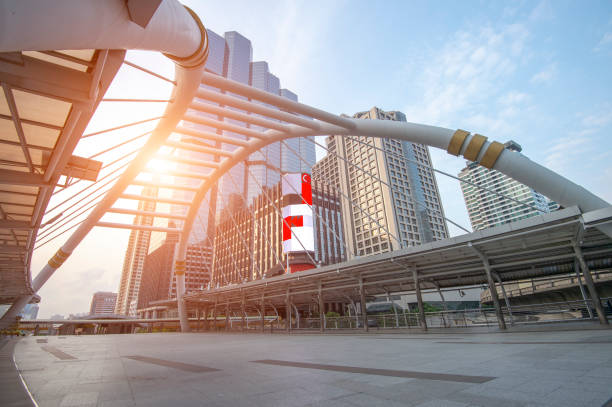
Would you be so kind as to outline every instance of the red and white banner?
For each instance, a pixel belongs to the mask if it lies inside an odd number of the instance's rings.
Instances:
[[[283,226],[283,253],[295,252],[314,251],[314,235],[312,209],[307,205],[303,203],[298,205],[289,205],[282,208]]]
[[[312,205],[312,195],[311,176],[307,173],[290,173],[292,174],[287,174],[282,177],[282,196],[291,195],[300,195],[302,198],[302,203],[305,204]]]

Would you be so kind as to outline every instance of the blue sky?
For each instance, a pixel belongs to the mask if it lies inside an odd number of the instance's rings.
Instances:
[[[351,114],[377,106],[385,110],[399,110],[406,113],[408,121],[469,130],[502,142],[512,139],[521,144],[525,155],[582,185],[610,202],[612,198],[612,62],[612,2],[523,1],[509,2],[451,1],[447,2],[299,1],[247,1],[207,2],[194,0],[184,2],[199,14],[206,26],[221,35],[226,31],[236,30],[252,41],[255,60],[268,60],[272,72],[281,78],[281,85],[297,93],[302,102],[336,113]],[[42,291],[41,316],[87,311],[94,290],[117,290],[127,233],[95,230]],[[163,84],[139,85],[133,70],[123,69],[113,85],[110,96],[165,97],[170,91]],[[457,181],[438,178],[446,215],[461,224],[470,225]],[[128,58],[172,77],[172,64],[161,56],[131,51]],[[126,122],[114,106],[102,106],[89,131]],[[435,166],[456,175],[466,163],[441,151],[431,150]],[[58,247],[51,244],[36,252],[32,272],[34,276]],[[79,292],[69,296],[57,296],[57,290]],[[141,109],[138,114],[145,118],[155,115]]]

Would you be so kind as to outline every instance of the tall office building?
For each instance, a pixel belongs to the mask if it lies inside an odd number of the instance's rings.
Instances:
[[[314,137],[310,137],[289,139],[284,141],[284,143],[281,147],[281,168],[284,173],[311,173],[316,160],[316,151],[314,142]],[[298,103],[298,96],[289,90],[284,88],[280,90],[280,95],[293,101]]]
[[[187,249],[186,258],[185,283],[185,293],[189,293],[201,290],[206,289],[210,280],[211,274],[212,250],[211,246],[206,242],[199,242],[188,245]],[[168,298],[176,298],[176,279],[173,274],[170,280]]]
[[[436,180],[431,167],[431,160],[427,146],[410,142],[372,137],[331,137],[326,140],[329,153],[313,167],[313,179],[321,181],[340,190],[342,197],[342,211],[346,241],[353,254],[358,256],[375,254],[446,238],[448,234]],[[356,113],[353,118],[406,121],[405,114],[395,111],[387,112],[374,107],[368,111]]]
[[[280,143],[275,143],[251,155],[247,161],[238,164],[229,171],[211,191],[199,211],[188,243],[193,244],[203,241],[211,243],[214,238],[215,221],[225,207],[231,206],[233,211],[240,206],[242,195],[251,200],[260,193],[262,187],[273,187],[280,179],[280,173],[274,166],[279,166],[281,171],[305,171],[309,166],[294,165],[290,167],[282,164],[288,160],[281,156],[287,152],[282,151]],[[279,78],[270,72],[268,64],[264,61],[252,61],[252,45],[249,39],[234,31],[226,32],[223,37],[208,29],[209,45],[209,55],[205,67],[207,71],[276,95],[281,95],[297,102],[297,95],[286,89],[281,89]],[[201,124],[183,122],[183,126],[245,140],[246,136],[225,130],[220,130]],[[261,131],[265,129],[236,120],[217,116],[189,109],[188,114],[202,116]],[[197,143],[231,151],[238,147],[225,144],[219,144],[187,135],[181,135],[180,142]],[[213,156],[201,153],[190,153],[178,149],[175,154],[180,158],[191,162],[204,159],[215,160]],[[315,160],[315,145],[302,143],[297,150],[313,165]],[[179,164],[179,171],[209,171],[200,167]],[[188,191],[175,194],[176,199],[190,199]],[[202,88],[219,93],[219,89],[201,84]],[[173,213],[181,214],[186,208],[177,207],[173,208]],[[215,104],[216,103],[199,99],[199,103]],[[177,178],[177,182],[188,183],[181,178]],[[230,93],[229,95],[244,99],[244,97]],[[239,108],[226,107],[241,112]]]
[[[149,307],[151,301],[167,300],[169,297],[169,289],[171,284],[173,263],[176,244],[178,243],[178,234],[174,233],[167,233],[163,243],[153,250],[151,250],[145,259],[140,290],[139,291],[137,309],[141,309]],[[174,223],[170,222],[170,227],[174,227]]]
[[[115,310],[116,314],[128,315],[132,306],[135,312],[135,307],[138,297],[145,258],[148,253],[151,233],[150,231],[140,230],[131,230],[124,259],[123,267]],[[155,212],[156,205],[154,200],[157,198],[158,188],[150,187],[145,187],[142,191],[142,196],[150,199],[144,199],[138,202],[138,211]],[[141,226],[151,226],[153,223],[153,217],[139,215],[134,218],[134,225]]]
[[[97,292],[93,294],[89,314],[92,315],[96,315],[113,314],[117,298],[117,293],[107,292]]]
[[[473,162],[467,162],[467,166],[459,172],[458,178],[471,182],[474,186],[461,181],[461,187],[473,230],[480,230],[531,217],[543,213],[547,213],[558,208],[558,205],[529,187],[495,170],[487,169]],[[519,144],[513,141],[505,142],[505,148],[511,151],[521,152],[522,148]],[[513,198],[528,205],[522,205],[517,202],[491,193],[477,187],[485,187],[503,195]]]

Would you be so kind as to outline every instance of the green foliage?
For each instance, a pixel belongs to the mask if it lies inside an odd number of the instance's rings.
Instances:
[[[423,304],[424,312],[438,312],[442,310],[441,308],[434,306],[426,302],[424,303]],[[418,313],[419,311],[419,309],[417,307],[414,312]]]
[[[340,317],[340,314],[336,312],[332,311],[329,311],[324,315],[328,318],[335,318]]]

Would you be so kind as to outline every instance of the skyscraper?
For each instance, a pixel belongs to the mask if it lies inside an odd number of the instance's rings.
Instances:
[[[261,192],[261,187],[272,187],[280,181],[279,169],[284,172],[293,171],[309,172],[315,160],[315,149],[312,143],[295,140],[291,141],[310,165],[305,165],[296,157],[288,159],[289,153],[281,148],[281,143],[274,143],[251,155],[247,161],[238,164],[229,171],[211,191],[209,196],[202,205],[197,216],[189,242],[193,244],[203,241],[211,242],[214,238],[214,222],[224,208],[231,205],[235,209],[241,205],[241,196],[246,196],[250,201]],[[271,73],[267,61],[252,61],[252,45],[249,39],[234,31],[226,32],[223,37],[209,30],[209,57],[206,63],[207,71],[276,95],[281,95],[297,102],[297,95],[289,90],[281,88],[279,78]],[[188,114],[206,117],[259,131],[266,130],[234,119],[209,114],[189,109]],[[201,124],[195,124],[185,120],[183,126],[245,140],[247,136],[226,130],[220,130]],[[198,143],[233,152],[238,147],[199,139],[189,135],[181,135],[180,142]],[[175,154],[184,160],[195,161],[202,159],[213,160],[212,156],[201,153],[190,153],[178,149]],[[179,164],[179,171],[207,171],[195,166],[187,166]],[[191,193],[183,191],[176,194],[175,199],[189,200]],[[219,89],[201,84],[202,88],[219,93]],[[179,214],[185,211],[185,207],[175,207],[172,212]],[[229,93],[231,96],[244,99],[245,97]],[[199,103],[215,103],[205,100],[199,100]],[[225,107],[241,112],[247,113],[235,108]],[[267,107],[271,107],[260,102],[254,101]],[[178,182],[187,183],[182,178]],[[293,165],[286,165],[290,160]]]
[[[313,167],[316,161],[316,153],[315,144],[313,143],[314,137],[307,137],[305,138],[296,138],[285,140],[285,144],[281,146],[281,168],[283,172],[290,173],[311,173]],[[289,90],[284,88],[280,90],[280,95],[293,101],[298,102],[298,96]]]
[[[337,188],[342,193],[342,211],[346,241],[353,254],[358,256],[375,254],[445,238],[448,234],[436,180],[431,169],[431,160],[427,146],[403,141],[370,137],[330,137],[326,140],[329,153],[313,167],[313,178]],[[372,119],[406,121],[405,114],[395,111],[387,112],[375,107],[367,111],[356,113],[353,117],[361,119]]]
[[[477,164],[468,161],[466,167],[459,172],[459,179],[468,181],[476,186],[462,182],[461,187],[473,230],[480,230],[530,217],[556,209],[558,205],[529,187],[495,170],[485,168]],[[504,144],[507,150],[520,152],[523,148],[513,140]],[[522,205],[517,202],[489,192],[477,187],[485,187],[501,194],[515,199],[527,205]]]
[[[121,279],[115,309],[116,314],[128,315],[132,302],[135,307],[138,297],[145,258],[148,252],[151,232],[143,230],[134,230],[130,232],[127,249],[125,254]],[[145,187],[142,192],[143,200],[139,201],[138,206],[138,211],[155,212],[155,199],[158,193],[158,189],[151,187]],[[153,217],[139,215],[134,218],[134,225],[141,226],[151,226],[153,223]]]

